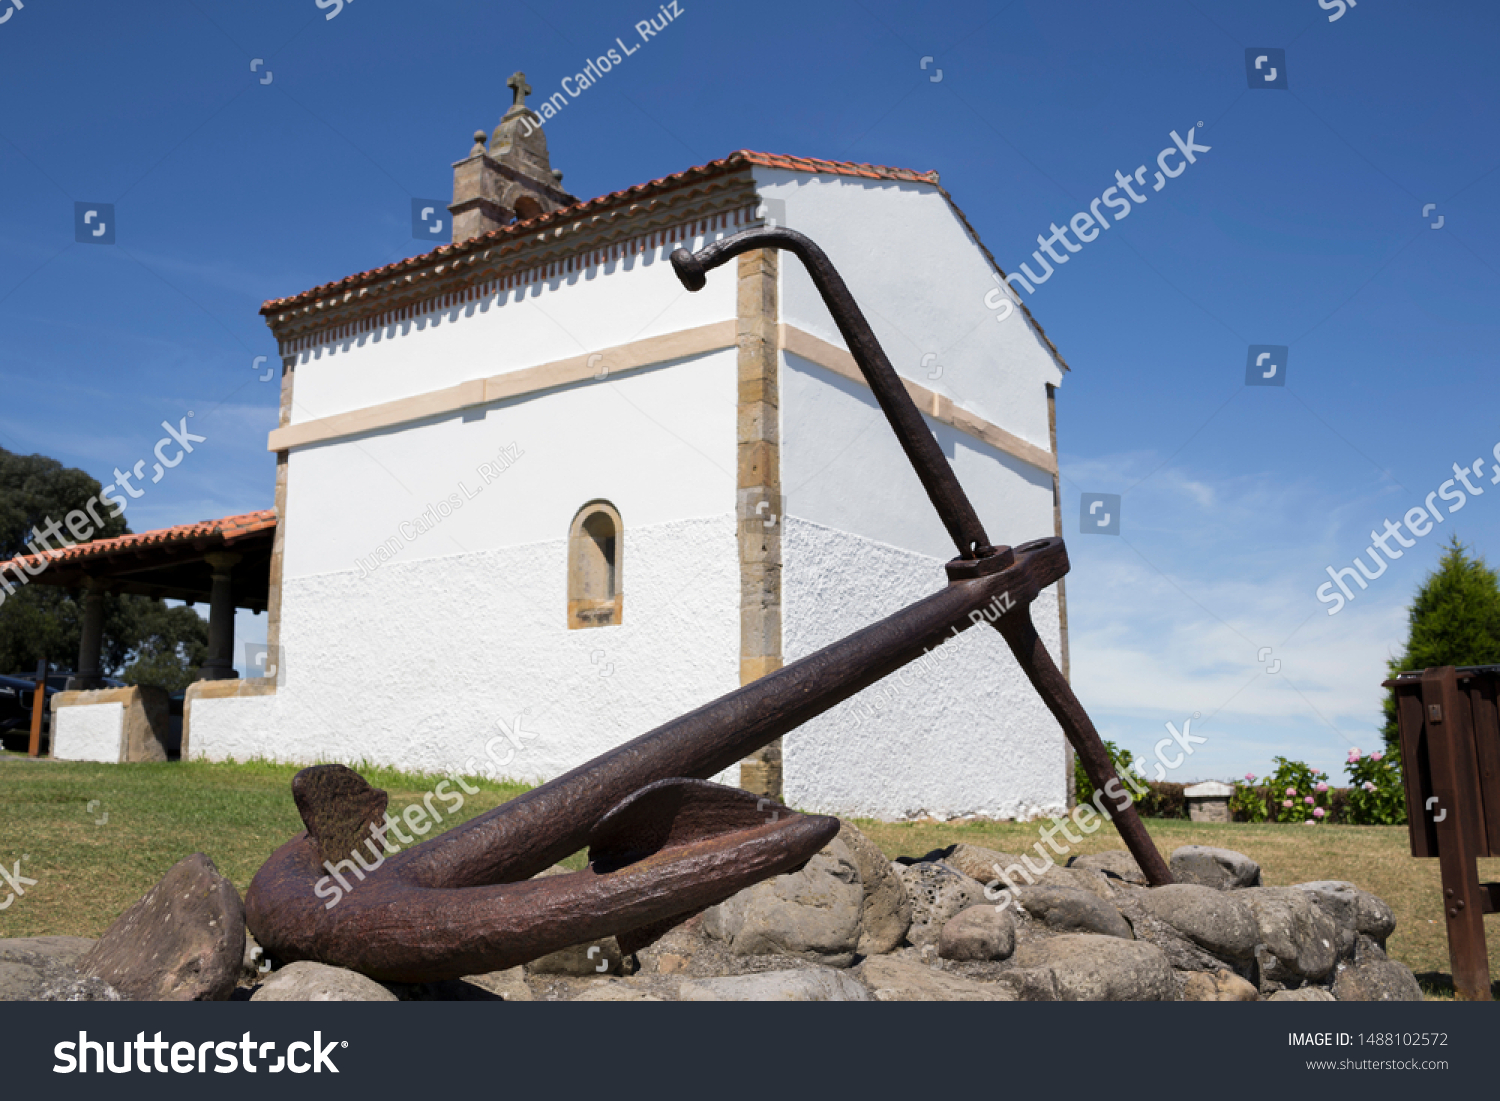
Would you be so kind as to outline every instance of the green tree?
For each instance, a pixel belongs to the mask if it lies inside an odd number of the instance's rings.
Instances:
[[[106,673],[120,675],[129,683],[154,684],[173,689],[184,687],[207,653],[208,624],[189,607],[171,608],[143,596],[106,594],[101,663]],[[70,511],[80,510],[89,515],[88,504],[94,500],[93,514],[104,521],[91,538],[108,538],[130,533],[123,516],[112,516],[113,506],[98,500],[102,485],[85,472],[41,455],[18,455],[0,448],[0,560],[33,553],[42,546],[34,540],[33,529],[46,529],[49,520],[63,521]],[[13,592],[0,591],[0,673],[31,672],[39,659],[57,668],[72,669],[77,659],[82,627],[82,603],[75,591],[34,582],[20,585],[10,578]]]
[[[49,518],[61,521],[71,510],[85,510],[91,498],[97,498],[101,491],[101,484],[80,469],[63,467],[59,461],[40,455],[18,455],[0,448],[0,559],[34,553],[27,545],[34,529],[45,527]],[[94,511],[103,522],[102,528],[94,533],[93,538],[109,538],[129,532],[123,516],[112,516],[113,507],[105,503],[97,503]]]
[[[1409,634],[1402,651],[1388,662],[1388,673],[1450,665],[1456,666],[1500,664],[1500,576],[1453,535],[1437,567],[1422,583],[1409,610]],[[1394,690],[1388,692],[1384,705],[1385,724],[1382,732],[1389,752],[1398,752],[1399,741]]]
[[[123,636],[134,641],[119,676],[129,684],[157,685],[172,691],[184,690],[192,681],[198,667],[207,659],[208,623],[189,606],[169,607],[162,602],[127,595],[125,609],[134,616]]]

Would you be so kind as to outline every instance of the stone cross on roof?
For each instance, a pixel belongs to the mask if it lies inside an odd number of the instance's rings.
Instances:
[[[518,71],[508,79],[507,84],[514,92],[514,107],[525,108],[525,97],[534,90],[526,83],[524,72]]]

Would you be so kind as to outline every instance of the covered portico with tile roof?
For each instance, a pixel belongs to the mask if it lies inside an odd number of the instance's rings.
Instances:
[[[199,680],[233,679],[234,614],[236,607],[265,612],[270,598],[270,572],[278,515],[271,509],[49,549],[38,554],[21,556],[0,563],[0,586],[8,595],[24,584],[40,584],[80,590],[83,594],[84,617],[78,664],[70,688],[91,689],[102,683],[103,594],[112,592],[210,604],[209,656],[199,671]]]

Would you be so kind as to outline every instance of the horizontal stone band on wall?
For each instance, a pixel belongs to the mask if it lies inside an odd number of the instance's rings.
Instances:
[[[1011,456],[1051,474],[1058,472],[1056,457],[1048,450],[1031,443],[957,406],[947,397],[903,377],[902,381],[917,407],[928,416]],[[780,341],[783,349],[848,380],[868,386],[851,353],[794,326],[780,324]]]
[[[595,378],[602,364],[611,376],[647,369],[665,362],[737,347],[737,321],[726,320],[464,383],[434,391],[310,421],[281,427],[269,433],[268,450],[275,452],[356,435],[516,397],[531,395]],[[1002,452],[1053,475],[1058,469],[1055,455],[955,405],[951,399],[905,378],[901,379],[921,412]],[[849,352],[792,325],[780,324],[777,330],[782,349],[848,380],[865,384],[863,375]]]
[[[278,451],[362,433],[511,398],[533,394],[595,378],[603,366],[611,377],[675,360],[736,347],[736,321],[726,320],[472,381],[447,388],[276,429],[270,433],[267,450]]]

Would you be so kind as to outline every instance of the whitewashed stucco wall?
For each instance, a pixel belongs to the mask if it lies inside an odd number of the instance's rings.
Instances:
[[[1066,803],[1063,735],[996,631],[987,626],[972,628],[948,642],[921,666],[910,665],[784,738],[784,766],[787,803],[827,813],[891,820],[929,815],[943,819],[971,815],[1022,819],[1064,811]],[[801,658],[942,588],[944,559],[921,555],[792,517],[783,531],[786,660]],[[1057,653],[1058,615],[1055,590],[1048,590],[1032,605],[1039,634]]]
[[[1018,307],[999,323],[995,317],[1005,312],[985,306],[986,295],[998,286],[993,269],[935,185],[824,176],[757,168],[754,176],[764,199],[780,201],[788,227],[811,236],[836,266],[898,372],[1046,451],[1051,449],[1044,386],[1062,382],[1062,371],[1051,351]],[[781,319],[842,348],[844,342],[801,263],[788,257],[781,264]]]
[[[291,423],[295,424],[503,373],[735,317],[734,279],[711,280],[703,291],[686,293],[670,268],[670,244],[577,272],[532,283],[474,303],[466,303],[299,354]],[[723,231],[696,238],[694,248],[726,235]]]
[[[736,353],[731,349],[648,370],[576,385],[346,439],[291,450],[286,503],[285,575],[289,579],[352,569],[395,538],[397,562],[545,542],[565,535],[578,509],[591,499],[606,498],[619,510],[627,529],[734,511],[735,496]],[[456,494],[462,504],[430,531],[408,540],[401,529],[433,504]],[[480,466],[507,455],[520,456],[501,474],[486,484]],[[623,568],[628,592],[633,567],[628,554]]]
[[[274,696],[195,700],[190,735],[191,755],[217,759],[262,756],[297,762],[362,760],[442,773],[485,763],[485,744],[521,714],[524,748],[489,770],[512,779],[548,779],[738,686],[739,594],[735,510],[736,355],[730,350],[291,451],[288,471],[281,641],[286,678]],[[624,621],[621,626],[567,631],[567,534],[577,509],[594,498],[610,500],[625,523],[621,556]],[[428,506],[453,497],[460,503],[424,533],[415,529]],[[401,340],[411,371],[429,360],[429,338]],[[558,338],[544,359],[575,355],[579,350]],[[299,367],[298,389],[327,365],[315,362]],[[485,463],[507,466],[486,482]]]
[[[52,756],[58,760],[117,763],[121,760],[121,743],[125,713],[121,702],[69,706],[53,712]]]
[[[957,552],[869,388],[849,381],[788,354],[782,368],[782,488],[787,514],[947,561]],[[1051,475],[939,422],[924,418],[973,504],[992,542],[1015,545],[1054,534]]]
[[[1066,805],[1065,738],[995,631],[967,631],[945,662],[897,675],[786,738],[784,775],[788,801],[809,809],[890,819],[927,815],[1024,817],[1061,811]],[[816,240],[839,269],[898,372],[1045,450],[1051,451],[1046,386],[1062,382],[1056,358],[1018,309],[1001,323],[984,303],[993,271],[941,194],[931,185],[823,178],[758,169],[763,195],[780,198],[786,223]],[[782,489],[787,520],[783,545],[784,656],[793,661],[934,591],[945,583],[942,566],[956,551],[869,390],[788,354],[781,373]],[[926,420],[994,542],[1015,545],[1054,534],[1052,476],[930,418]],[[781,267],[782,319],[841,347],[844,343],[800,262],[786,260]],[[1060,613],[1055,591],[1046,592],[1032,607],[1038,630],[1056,656],[1060,652]],[[859,703],[879,700],[881,711],[861,720]]]
[[[210,759],[266,757],[289,762],[366,761],[437,773],[466,769],[468,760],[499,777],[532,780],[554,777],[738,686],[738,582],[735,514],[643,527],[625,527],[625,620],[620,626],[566,631],[566,539],[382,566],[366,578],[351,570],[287,580],[284,592],[282,637],[286,680],[272,696],[194,701],[190,753]],[[487,764],[485,745],[519,716],[525,734],[513,758],[504,742],[495,748],[509,763]]]

